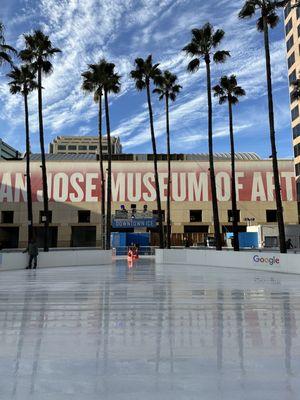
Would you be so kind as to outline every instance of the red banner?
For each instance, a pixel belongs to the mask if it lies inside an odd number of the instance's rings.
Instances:
[[[47,166],[48,180],[48,194],[50,201],[79,203],[80,202],[97,202],[101,199],[99,164],[95,162],[79,162],[75,165],[69,162],[49,162]],[[120,202],[148,202],[156,200],[154,176],[152,163],[116,162],[113,166],[112,189],[112,200]],[[174,162],[172,166],[172,200],[176,202],[211,201],[208,162]],[[238,201],[274,201],[274,183],[271,162],[266,161],[237,162],[236,184]],[[18,203],[26,201],[27,197],[25,169],[25,162],[1,162],[0,185],[0,202]],[[280,161],[280,175],[283,201],[296,201],[296,196],[294,168],[292,161]],[[216,167],[216,180],[218,201],[231,201],[230,189],[231,183],[230,162],[217,162]],[[40,163],[32,163],[32,187],[33,201],[42,201],[42,185]],[[166,163],[160,163],[159,174],[160,188],[162,201],[166,201],[167,185]]]

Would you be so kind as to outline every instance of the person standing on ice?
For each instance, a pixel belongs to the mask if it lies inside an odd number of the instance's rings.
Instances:
[[[28,246],[23,253],[28,253],[29,255],[29,262],[27,267],[25,268],[27,269],[31,269],[32,267],[32,262],[34,262],[34,264],[33,268],[36,269],[37,265],[38,249],[37,243],[36,243],[34,239],[31,239],[28,245]]]

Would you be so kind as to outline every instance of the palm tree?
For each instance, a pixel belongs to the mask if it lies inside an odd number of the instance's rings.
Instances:
[[[276,11],[287,4],[287,1],[256,0],[247,0],[244,5],[239,14],[239,18],[244,19],[252,18],[256,13],[258,11],[260,15],[257,21],[257,28],[259,32],[263,32],[264,36],[264,41],[266,65],[266,71],[268,95],[269,118],[270,136],[271,147],[275,190],[275,195],[277,210],[277,217],[279,233],[280,251],[282,254],[287,252],[285,236],[285,230],[284,223],[280,181],[277,156],[275,130],[274,111],[272,87],[272,77],[270,53],[269,32],[269,28],[275,28],[279,21],[279,18]]]
[[[16,54],[16,50],[12,47],[6,44],[4,34],[4,26],[2,22],[0,20],[0,66],[5,62],[11,64],[9,65],[13,65],[12,59],[11,56],[12,54]]]
[[[161,76],[161,72],[159,68],[159,64],[153,64],[152,59],[152,55],[149,55],[146,59],[138,58],[135,59],[135,70],[132,70],[130,74],[132,78],[135,82],[136,89],[139,91],[146,89],[147,95],[147,99],[149,114],[150,129],[153,153],[155,184],[157,203],[158,218],[159,228],[159,238],[160,248],[164,248],[164,237],[162,215],[161,201],[159,185],[156,141],[154,127],[153,113],[151,99],[151,82],[157,84]]]
[[[234,251],[239,251],[238,221],[237,201],[236,190],[235,162],[235,149],[234,140],[233,117],[233,111],[232,106],[238,104],[239,100],[239,97],[245,96],[245,90],[240,86],[238,86],[236,76],[234,75],[229,76],[224,76],[220,79],[220,83],[213,88],[214,96],[219,98],[219,104],[223,104],[227,102],[229,110],[229,126],[230,136],[231,158],[231,189],[232,211],[232,218],[234,239],[233,241],[234,247]]]
[[[19,68],[13,67],[12,71],[6,75],[11,79],[13,79],[9,82],[10,90],[11,94],[22,94],[24,101],[25,119],[26,141],[26,172],[27,194],[27,203],[28,225],[28,243],[33,237],[33,211],[31,183],[30,168],[30,144],[29,121],[28,100],[28,96],[33,90],[37,89],[38,85],[36,81],[36,75],[34,71],[28,65],[24,65]]]
[[[90,93],[94,93],[94,100],[98,105],[98,126],[99,148],[100,173],[101,177],[101,214],[102,218],[101,223],[101,236],[102,246],[103,250],[106,246],[105,243],[105,178],[103,162],[103,154],[102,131],[102,107],[103,87],[106,75],[105,69],[107,62],[103,59],[97,64],[90,64],[89,69],[81,74],[84,79],[82,86],[82,89],[86,92]]]
[[[107,200],[106,219],[106,249],[111,249],[111,191],[112,169],[112,157],[111,134],[110,125],[109,104],[108,97],[110,93],[116,94],[120,92],[121,87],[120,80],[121,77],[115,71],[115,64],[107,62],[105,59],[100,62],[103,63],[103,85],[105,108],[106,125],[108,148],[108,158],[107,181],[107,192],[106,196]]]
[[[206,66],[207,84],[208,114],[208,136],[209,158],[209,165],[212,201],[216,250],[222,250],[222,241],[220,231],[220,226],[216,188],[214,162],[213,155],[213,138],[212,115],[212,102],[211,79],[211,63],[212,59],[216,63],[224,63],[231,54],[227,51],[214,51],[220,44],[225,34],[223,30],[219,29],[215,31],[213,27],[210,23],[206,23],[201,29],[192,29],[192,39],[190,43],[182,49],[190,56],[193,58],[188,65],[188,71],[193,73],[199,69],[201,60],[204,60]]]
[[[49,215],[47,175],[45,153],[43,120],[42,75],[47,75],[51,74],[53,70],[53,66],[50,60],[55,54],[61,52],[61,50],[52,46],[51,39],[40,30],[36,30],[32,35],[24,35],[25,43],[25,49],[20,52],[21,59],[31,66],[37,73],[38,83],[38,103],[39,125],[39,131],[41,155],[42,167],[43,194],[44,216],[44,251],[49,251],[49,246],[48,240],[49,232]]]
[[[170,135],[169,112],[169,100],[174,102],[182,87],[176,83],[178,77],[167,70],[162,75],[157,84],[157,88],[153,89],[153,93],[157,93],[159,96],[159,100],[165,99],[166,122],[167,144],[167,152],[168,172],[167,195],[167,248],[171,248],[171,214],[170,210],[171,192],[171,160],[170,153],[171,155],[170,146]]]

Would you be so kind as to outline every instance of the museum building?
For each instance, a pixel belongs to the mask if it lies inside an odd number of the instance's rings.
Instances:
[[[101,209],[100,168],[97,156],[85,154],[49,154],[45,157],[47,161],[50,231],[50,247],[92,247],[101,245]],[[112,169],[112,232],[149,232],[151,245],[157,244],[157,228],[156,217],[157,213],[152,154],[118,154],[113,156]],[[172,154],[172,179],[171,202],[172,241],[175,246],[181,244],[184,237],[188,235],[197,243],[201,243],[205,237],[213,234],[213,219],[211,202],[208,154]],[[249,224],[256,225],[265,224],[276,225],[277,216],[273,182],[272,163],[271,159],[261,159],[256,153],[236,153],[236,176],[239,220],[239,229],[244,232]],[[1,210],[0,231],[0,243],[3,248],[25,247],[27,239],[28,223],[27,219],[26,164],[24,158],[19,160],[0,160],[0,206]],[[231,196],[230,191],[231,171],[230,154],[226,153],[215,154],[216,183],[221,227],[224,234],[232,230]],[[292,159],[281,159],[279,164],[285,224],[298,224],[298,219],[294,163]],[[40,155],[34,153],[31,157],[31,171],[33,206],[33,222],[38,240],[42,244],[43,230],[43,204]],[[159,180],[163,212],[165,217],[167,186],[167,165],[165,153],[159,156]]]

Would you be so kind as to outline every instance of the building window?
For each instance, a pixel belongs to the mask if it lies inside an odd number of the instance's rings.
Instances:
[[[90,219],[91,213],[89,210],[81,210],[79,211],[78,212],[78,223],[90,223]]]
[[[286,20],[291,11],[291,2],[289,1],[285,8],[284,12],[285,18]]]
[[[39,214],[39,223],[44,223],[45,221],[45,214],[44,210],[41,210]],[[52,211],[48,211],[48,222],[51,223],[52,223]]]
[[[295,56],[294,52],[293,52],[288,59],[288,69],[289,69],[294,65],[295,61]]]
[[[299,163],[298,164],[297,163],[295,167],[296,175],[296,176],[300,176],[300,163]]]
[[[97,146],[95,145],[91,145],[93,146],[89,146],[89,150],[97,150]]]
[[[202,222],[202,210],[190,210],[190,222]]]
[[[72,151],[73,150],[77,150],[77,146],[75,145],[70,145],[67,147],[69,148],[67,149]]]
[[[295,139],[300,136],[300,124],[296,125],[293,129],[293,138]]]
[[[58,150],[66,150],[66,146],[64,145],[58,145]]]
[[[2,211],[1,214],[1,223],[5,224],[9,224],[14,222],[14,211]]]
[[[233,222],[233,212],[232,210],[228,210],[227,212],[228,216],[228,222]],[[240,222],[240,210],[237,210],[237,222]]]
[[[287,23],[285,27],[286,33],[287,36],[291,30],[293,25],[292,24],[292,18],[290,18],[290,19]]]
[[[293,108],[291,112],[292,120],[293,121],[297,118],[299,117],[299,109],[298,104],[297,106]]]
[[[78,150],[87,150],[87,146],[85,145],[79,145],[78,148]]]
[[[298,144],[294,146],[294,156],[296,159],[296,157],[300,156],[300,143],[298,143]]]
[[[296,74],[296,70],[294,70],[289,76],[289,84],[292,85],[295,81],[296,83],[297,78]]]
[[[286,44],[287,48],[287,52],[289,52],[289,51],[294,45],[294,39],[293,35],[292,35],[289,40],[288,40]]]
[[[162,212],[162,220],[165,221],[165,210],[160,211]],[[158,216],[158,210],[153,210],[153,214],[154,216]]]
[[[266,210],[266,221],[269,222],[277,222],[277,210]]]

